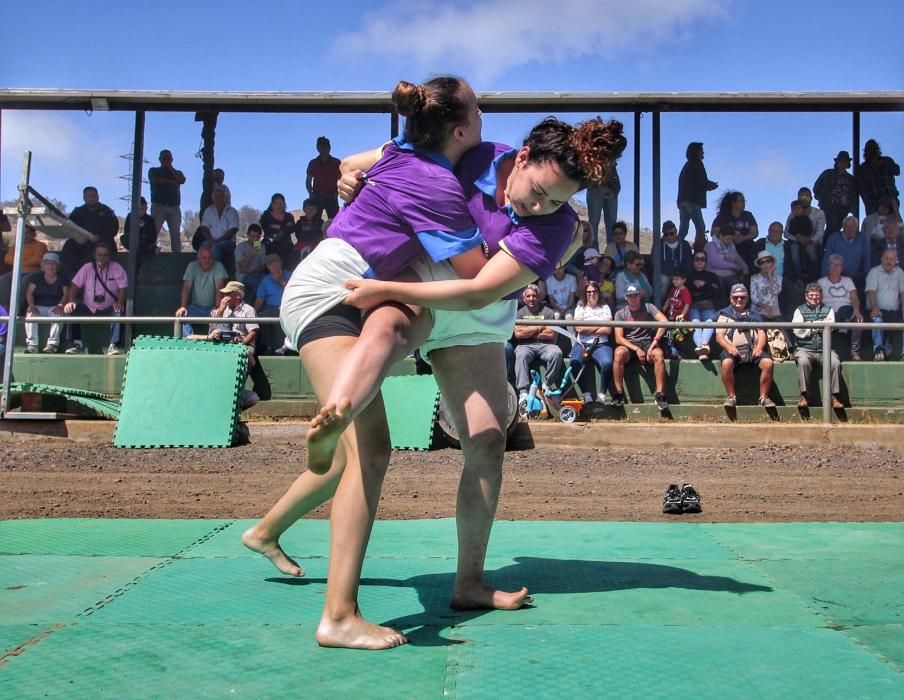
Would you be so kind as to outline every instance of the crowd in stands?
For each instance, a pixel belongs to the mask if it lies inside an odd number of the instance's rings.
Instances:
[[[841,150],[810,188],[801,186],[786,212],[777,213],[761,238],[758,221],[742,192],[731,188],[722,194],[708,234],[704,216],[708,194],[719,187],[705,169],[703,143],[690,142],[678,180],[679,224],[663,222],[657,298],[648,272],[651,262],[628,237],[628,226],[617,218],[620,179],[614,165],[604,183],[587,191],[589,221],[583,222],[583,247],[549,277],[526,287],[518,318],[599,321],[599,326],[557,330],[552,326],[517,326],[509,347],[510,377],[521,395],[528,393],[531,366],[538,362],[546,367],[545,382],[555,388],[568,364],[579,374],[584,401],[603,402],[608,391],[615,406],[625,403],[624,368],[631,361],[652,368],[656,404],[665,409],[665,360],[720,358],[727,407],[735,405],[734,370],[743,363],[755,366],[760,372],[760,405],[769,408],[773,358],[783,351],[799,363],[801,405],[807,405],[812,368],[823,360],[820,331],[775,332],[695,328],[682,343],[681,322],[776,321],[818,322],[826,319],[873,324],[849,331],[851,360],[864,359],[863,330],[871,331],[871,360],[900,359],[900,333],[882,332],[880,323],[901,322],[904,303],[904,259],[898,253],[901,224],[896,178],[901,168],[869,139],[856,178],[850,172],[851,154]],[[221,315],[229,285],[241,284],[244,314],[278,318],[282,292],[294,267],[323,239],[325,227],[338,210],[336,184],[340,168],[326,137],[320,137],[306,173],[307,198],[296,221],[282,193],[274,193],[260,220],[241,231],[223,170],[213,170],[209,203],[191,240],[197,256],[185,269],[177,317]],[[128,282],[124,268],[115,259],[119,221],[92,186],[84,188],[84,202],[69,215],[93,240],[68,239],[59,254],[49,251],[27,226],[22,268],[26,316],[121,315]],[[173,165],[173,153],[164,149],[149,172],[151,211],[141,197],[138,241],[139,261],[157,253],[157,238],[166,226],[174,253],[182,248],[181,188],[187,177]],[[260,352],[286,353],[278,326],[265,325],[253,335]],[[677,330],[607,326],[612,321],[669,320]],[[63,339],[63,324],[53,324],[44,352],[58,352]],[[77,324],[67,324],[68,352],[84,352]],[[120,326],[112,323],[107,353],[120,353]],[[38,352],[36,324],[26,325],[26,352]],[[833,351],[830,357],[835,399],[839,358]],[[128,250],[131,215],[118,241]],[[866,213],[861,222],[851,214],[860,198]],[[15,250],[9,248],[4,257],[9,265]],[[185,336],[195,331],[185,323]]]

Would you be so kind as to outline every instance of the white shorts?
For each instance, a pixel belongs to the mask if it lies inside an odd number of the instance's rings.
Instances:
[[[420,348],[423,358],[428,359],[430,351],[457,346],[474,346],[489,343],[504,343],[510,339],[513,333],[517,307],[516,300],[500,300],[479,309],[470,311],[452,311],[433,309],[433,326],[428,339]],[[436,263],[425,256],[412,263],[411,268],[422,281],[459,279],[449,262]]]
[[[297,266],[285,288],[280,309],[280,323],[290,345],[296,350],[299,336],[308,325],[345,299],[351,292],[342,285],[346,280],[363,278],[370,266],[353,247],[341,239],[327,237]]]

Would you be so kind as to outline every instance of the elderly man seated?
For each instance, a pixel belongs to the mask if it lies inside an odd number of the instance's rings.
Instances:
[[[543,325],[515,325],[514,335],[516,343],[514,350],[514,363],[516,383],[520,403],[526,402],[531,383],[530,366],[534,361],[540,361],[546,368],[544,388],[552,390],[556,389],[563,376],[564,362],[562,349],[555,343],[557,333],[550,327]],[[555,312],[540,303],[539,288],[536,284],[530,284],[524,289],[523,296],[524,305],[518,310],[516,318],[527,320],[555,320]]]
[[[655,384],[655,401],[659,409],[665,412],[669,407],[665,394],[666,371],[664,354],[660,343],[666,331],[665,327],[658,328],[625,326],[614,328],[616,347],[614,352],[612,406],[621,406],[625,405],[624,378],[626,365],[635,359],[642,365],[652,365],[654,370]],[[614,321],[638,321],[642,322],[655,321],[668,322],[667,318],[654,304],[644,303],[644,293],[639,286],[629,284],[624,292],[626,305],[614,315]]]
[[[224,266],[213,258],[212,248],[205,244],[198,249],[195,261],[188,264],[183,277],[180,306],[174,314],[179,317],[190,316],[196,317],[203,316],[208,316],[211,312],[221,301],[218,291],[227,281],[228,275]],[[187,337],[193,333],[192,325],[184,322],[182,331],[183,337]]]
[[[824,352],[822,328],[793,328],[796,344],[794,358],[797,363],[800,394],[798,408],[807,408],[809,404],[809,391],[814,365],[821,365],[824,361]],[[835,316],[832,308],[822,303],[822,289],[818,283],[807,284],[805,292],[805,302],[795,310],[792,321],[796,323],[809,323],[834,322]],[[831,407],[839,410],[843,405],[838,396],[840,392],[840,360],[837,354],[830,347]]]

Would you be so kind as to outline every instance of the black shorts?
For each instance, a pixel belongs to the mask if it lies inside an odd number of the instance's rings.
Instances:
[[[750,359],[745,361],[741,358],[734,357],[731,353],[723,350],[720,355],[720,360],[733,359],[736,367],[746,364],[754,366],[758,366],[759,362],[764,359],[771,359],[771,354],[765,352],[757,355],[753,355]]]
[[[340,336],[353,337],[359,336],[363,325],[362,312],[358,309],[349,305],[340,303],[330,309],[306,326],[299,336],[297,343],[299,349],[306,344],[323,338]]]
[[[639,340],[632,341],[634,345],[641,349],[648,354],[650,349],[652,345],[652,340],[643,339]],[[639,359],[635,350],[628,348],[629,354],[629,362],[632,362],[636,360],[639,361]]]

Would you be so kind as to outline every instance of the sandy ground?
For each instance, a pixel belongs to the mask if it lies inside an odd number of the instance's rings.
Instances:
[[[901,520],[904,515],[904,457],[894,452],[773,446],[756,449],[635,450],[542,448],[506,453],[503,490],[498,519],[568,519],[654,521],[675,518],[661,514],[661,494],[668,483],[692,482],[702,494],[704,513],[682,517],[699,521],[868,521]],[[123,450],[108,446],[84,447],[62,441],[10,443],[0,453],[0,519],[39,517],[244,518],[260,516],[283,492],[304,465],[304,450],[293,443],[252,445],[227,450],[191,449]],[[445,449],[428,452],[395,452],[384,487],[378,517],[388,519],[448,517],[454,514],[455,493],[462,462],[460,451]],[[328,517],[327,505],[314,512],[311,517]]]

